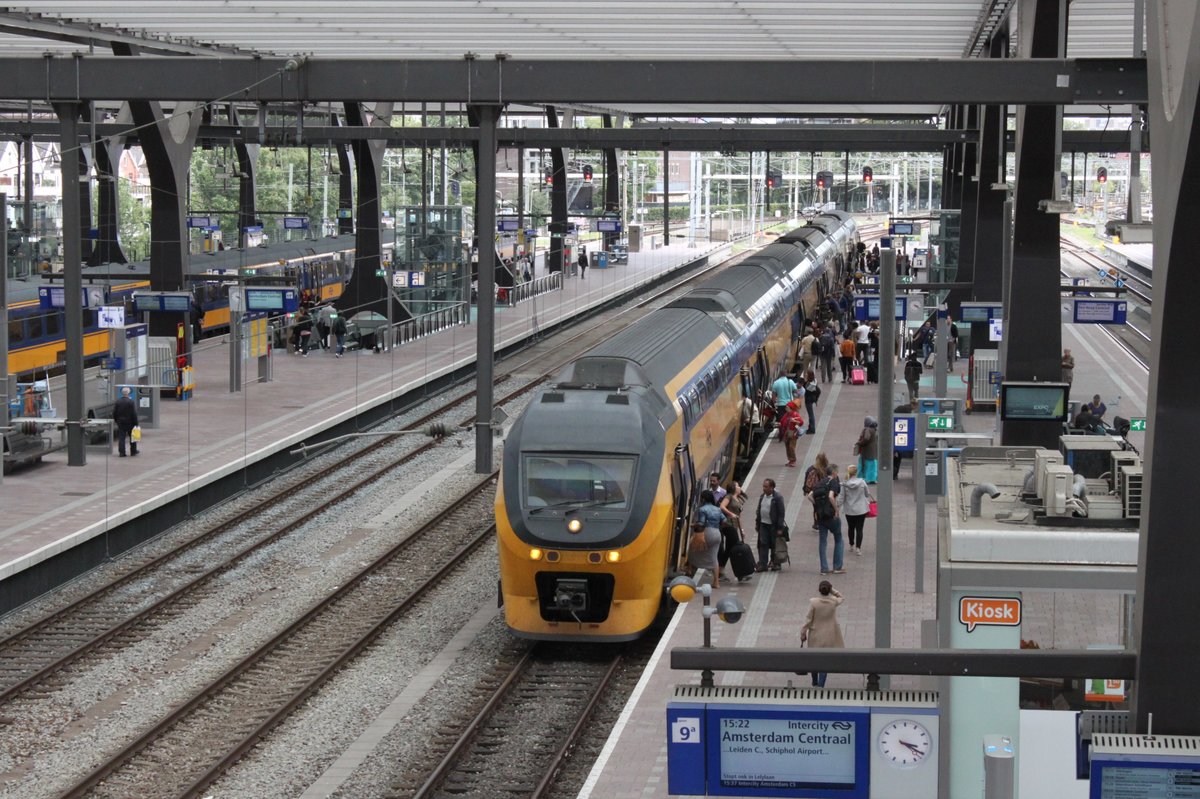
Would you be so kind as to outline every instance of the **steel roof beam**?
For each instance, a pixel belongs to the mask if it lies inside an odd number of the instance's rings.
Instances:
[[[45,17],[37,13],[0,10],[0,33],[104,47],[117,43],[139,47],[143,52],[161,55],[243,55],[253,55],[252,51],[226,45],[200,44],[193,41],[178,41],[156,37],[148,34],[136,34],[91,23],[65,18]]]
[[[1148,101],[1146,61],[1142,58],[1085,59],[690,61],[527,61],[499,60],[273,59],[76,56],[71,58],[0,57],[0,93],[11,99],[50,100],[163,100],[299,102],[366,101],[442,102],[612,105],[622,103],[759,104],[887,104],[975,103],[1004,104],[1144,103]]]

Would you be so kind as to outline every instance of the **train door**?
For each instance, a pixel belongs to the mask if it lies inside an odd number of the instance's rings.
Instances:
[[[674,496],[674,521],[672,535],[672,560],[675,570],[683,569],[686,554],[686,544],[697,483],[693,460],[688,446],[681,444],[676,447],[672,472],[672,488]]]

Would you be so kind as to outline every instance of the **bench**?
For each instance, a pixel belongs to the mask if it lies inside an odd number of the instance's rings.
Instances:
[[[31,433],[17,427],[10,431],[3,434],[3,472],[7,474],[20,467],[29,463],[39,462],[43,456],[52,450],[52,439],[37,432]]]

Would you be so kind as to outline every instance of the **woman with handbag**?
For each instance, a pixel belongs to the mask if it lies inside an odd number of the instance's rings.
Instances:
[[[746,500],[745,492],[737,481],[731,481],[728,485],[725,496],[720,500],[719,507],[724,517],[719,529],[723,538],[723,542],[718,554],[719,566],[722,573],[729,558],[734,546],[743,540],[740,515]]]
[[[796,443],[802,431],[804,421],[798,410],[798,403],[794,400],[787,403],[785,412],[780,421],[780,435],[784,443],[787,456],[786,466],[793,468],[796,464]]]
[[[866,481],[859,477],[857,467],[851,464],[847,470],[847,480],[842,483],[841,506],[847,524],[849,549],[857,555],[862,556],[861,546],[865,521],[870,512],[870,507],[873,502]]]
[[[722,535],[719,528],[725,516],[716,504],[715,495],[710,490],[703,490],[700,496],[701,504],[694,517],[693,531],[689,544],[689,563],[696,568],[705,568],[711,570],[713,577],[712,588],[719,588],[720,569],[718,555],[722,540]]]

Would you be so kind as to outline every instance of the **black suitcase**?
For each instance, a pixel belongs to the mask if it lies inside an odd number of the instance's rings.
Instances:
[[[739,541],[729,550],[729,560],[735,576],[740,579],[754,573],[756,565],[755,555],[750,546],[743,541]]]
[[[868,361],[866,368],[867,372],[867,383],[875,384],[879,382],[878,374],[878,361]]]

